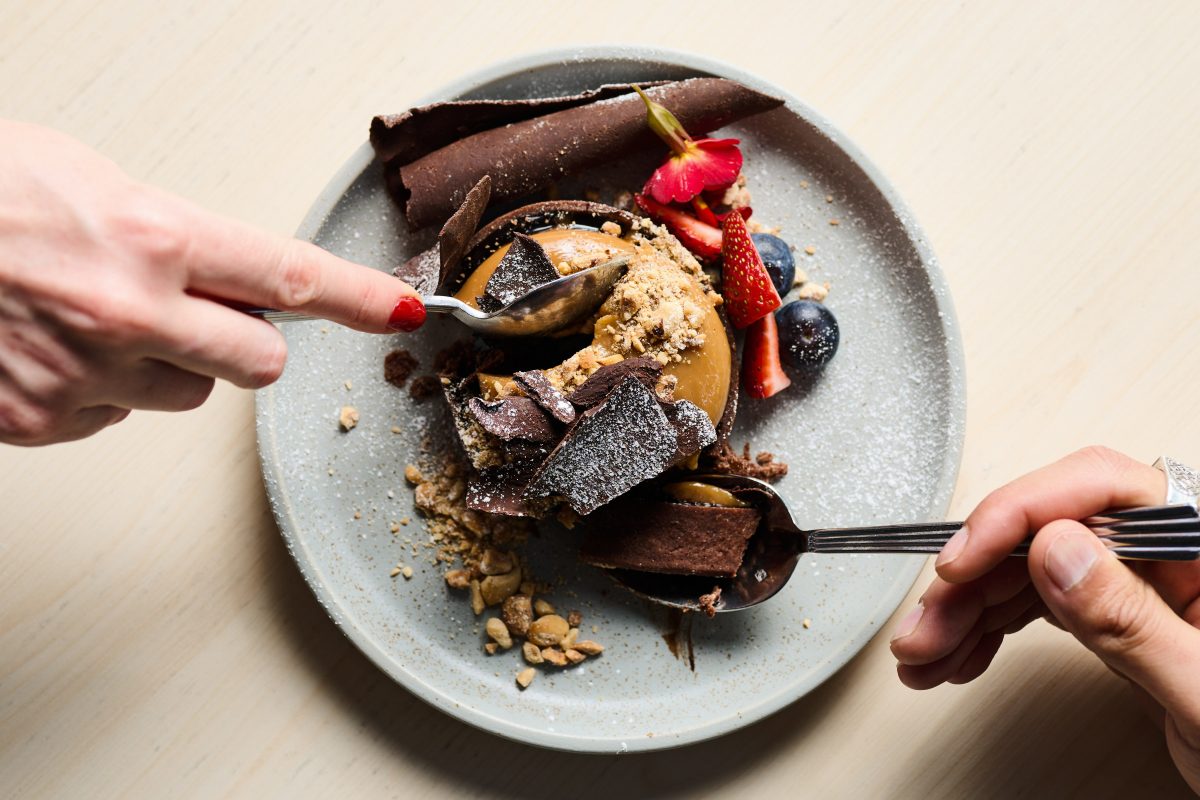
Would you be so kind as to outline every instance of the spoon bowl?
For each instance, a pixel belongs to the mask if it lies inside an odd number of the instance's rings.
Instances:
[[[427,312],[451,316],[481,335],[505,337],[535,336],[563,329],[591,314],[607,297],[630,263],[630,256],[623,255],[611,260],[543,284],[492,313],[487,313],[450,296],[436,295],[423,297]]]

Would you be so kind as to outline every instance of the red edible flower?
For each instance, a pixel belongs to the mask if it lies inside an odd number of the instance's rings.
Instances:
[[[705,139],[693,140],[674,115],[666,108],[650,99],[638,86],[633,85],[647,107],[648,126],[672,149],[672,154],[648,179],[642,191],[660,203],[689,203],[706,190],[724,189],[734,182],[740,172],[743,160],[736,139]]]

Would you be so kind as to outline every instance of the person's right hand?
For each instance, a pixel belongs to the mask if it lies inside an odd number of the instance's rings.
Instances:
[[[1128,681],[1163,730],[1171,757],[1192,790],[1200,790],[1200,562],[1120,562],[1079,520],[1108,509],[1162,504],[1165,494],[1165,476],[1158,470],[1106,448],[1087,448],[991,492],[968,517],[963,530],[948,543],[937,560],[937,576],[915,609],[902,619],[891,644],[901,681],[910,688],[927,689],[945,682],[964,683],[979,677],[988,667],[1006,634],[1014,633],[1040,616],[1071,633],[1117,674]],[[1014,547],[1031,533],[1036,533],[1027,559],[1008,558]]]
[[[265,386],[280,377],[286,356],[285,340],[273,326],[206,298],[306,312],[368,332],[415,329],[424,321],[424,304],[410,287],[386,273],[339,259],[311,244],[258,231],[132,180],[111,162],[68,137],[38,126],[0,121],[0,442],[33,445],[83,438],[126,417],[131,409],[187,410],[204,402],[218,377],[249,389]]]

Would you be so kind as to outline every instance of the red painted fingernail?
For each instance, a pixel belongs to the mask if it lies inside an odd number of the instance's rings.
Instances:
[[[389,318],[388,327],[394,330],[405,332],[410,332],[419,328],[426,319],[426,309],[419,297],[407,295],[400,298]]]

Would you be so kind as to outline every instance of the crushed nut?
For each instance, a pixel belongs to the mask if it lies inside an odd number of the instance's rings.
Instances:
[[[822,302],[828,297],[829,291],[828,286],[809,281],[800,286],[797,296],[801,299]]]
[[[405,479],[411,484],[418,484],[422,482],[422,475],[419,469],[414,464],[410,464],[405,466],[404,475]]]
[[[479,581],[473,579],[469,582],[471,606],[473,611],[476,616],[482,614],[486,606],[481,591],[481,585]]]
[[[827,203],[831,203],[835,200],[834,199],[832,195],[826,195],[825,200]]]
[[[536,645],[530,642],[524,642],[522,646],[522,652],[526,661],[531,664],[542,664],[544,660],[541,653],[541,649]]]
[[[552,614],[538,618],[531,623],[527,635],[528,639],[537,645],[545,647],[557,645],[569,631],[569,624],[560,616]]]
[[[572,627],[579,627],[582,621],[582,615],[580,611],[576,610],[571,610],[567,616],[567,622]]]
[[[804,618],[802,622],[803,628],[808,629],[812,626],[812,620],[808,618]]]
[[[488,655],[494,655],[499,648],[498,644],[494,642],[489,642],[484,645],[484,649]]]
[[[342,406],[339,416],[339,424],[343,431],[348,431],[354,428],[358,424],[360,417],[358,410],[352,406]]]
[[[604,646],[592,640],[582,640],[574,643],[574,650],[589,656],[598,655],[604,651]]]
[[[393,578],[401,574],[401,567],[397,566],[391,569],[388,576]]]
[[[829,225],[832,226],[836,226],[840,225],[840,220],[836,218],[831,218],[829,221]]]
[[[537,616],[543,616],[550,615],[555,613],[555,609],[553,605],[543,599],[538,598],[533,604],[533,608]]]
[[[511,632],[521,637],[526,636],[533,619],[533,614],[529,596],[521,594],[515,594],[504,600],[501,613],[504,621]]]
[[[555,666],[562,667],[566,666],[568,661],[565,655],[562,651],[552,647],[547,647],[541,650],[541,656],[544,662],[549,663]]]
[[[564,651],[564,658],[572,664],[577,664],[582,662],[586,657],[583,653],[575,649],[568,649]]]
[[[578,628],[571,628],[568,632],[562,639],[560,643],[560,647],[565,650],[569,650],[574,647],[580,633]]]
[[[506,574],[512,571],[515,565],[512,556],[508,553],[501,552],[489,547],[484,553],[480,561],[479,569],[486,576],[490,576]]]
[[[400,526],[398,522],[393,521],[389,526],[390,532],[394,534],[399,532]]]
[[[537,672],[531,666],[520,671],[516,675],[516,681],[523,690],[531,684]]]
[[[389,431],[394,434],[398,434],[402,433],[402,429],[398,426],[392,425]]]
[[[455,569],[447,572],[444,577],[446,582],[450,588],[457,589],[466,589],[470,587],[471,580],[469,571],[463,569]]]
[[[811,256],[814,255],[816,251],[814,246],[808,246],[803,249],[806,254]]]
[[[346,390],[351,390],[353,387],[352,381],[348,379],[344,381],[344,386]]]
[[[521,580],[521,569],[517,567],[507,573],[499,575],[492,575],[485,577],[481,583],[481,591],[483,600],[488,606],[497,605],[515,593],[519,587]]]
[[[406,565],[401,569],[401,573],[406,580],[408,580],[412,578],[414,574],[412,567]]]
[[[508,629],[500,618],[493,617],[487,620],[485,626],[485,630],[488,636],[492,638],[500,647],[507,649],[511,647],[513,643],[510,633]]]

